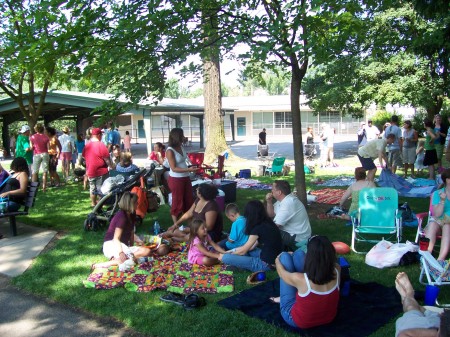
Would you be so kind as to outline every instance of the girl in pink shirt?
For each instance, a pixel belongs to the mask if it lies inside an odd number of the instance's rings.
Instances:
[[[194,220],[190,226],[190,240],[188,255],[188,259],[189,263],[210,266],[220,263],[219,258],[219,253],[225,253],[225,251],[213,241],[207,232],[207,229],[204,223],[200,220]]]

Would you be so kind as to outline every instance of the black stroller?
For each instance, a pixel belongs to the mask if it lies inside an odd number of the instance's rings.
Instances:
[[[87,232],[91,230],[96,231],[104,225],[109,225],[109,223],[112,218],[119,209],[118,206],[119,201],[124,192],[129,191],[135,186],[140,185],[140,178],[143,177],[145,181],[153,172],[155,168],[155,164],[152,164],[149,169],[142,169],[133,175],[128,175],[128,178],[121,184],[113,187],[107,194],[103,195],[97,204],[84,222],[84,228]]]

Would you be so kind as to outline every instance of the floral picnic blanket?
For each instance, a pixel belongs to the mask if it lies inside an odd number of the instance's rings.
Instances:
[[[153,261],[143,263],[126,272],[121,272],[117,266],[106,268],[101,268],[95,269],[83,283],[86,288],[105,289],[110,289],[122,287],[130,291],[141,292],[149,292],[157,289],[170,291],[175,293],[186,294],[194,292],[201,293],[217,293],[232,292],[234,289],[234,280],[232,271],[226,271],[226,265],[218,265],[210,267],[198,265],[194,265],[187,262],[187,252],[172,252],[165,256],[159,257],[155,256]]]
[[[315,201],[315,202],[319,203],[330,204],[339,204],[340,200],[345,192],[345,189],[331,189],[328,188],[324,189],[312,191],[309,193],[317,197]]]

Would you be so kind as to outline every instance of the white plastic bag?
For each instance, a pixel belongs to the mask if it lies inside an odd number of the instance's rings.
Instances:
[[[124,178],[122,175],[118,175],[116,176],[107,178],[103,183],[101,187],[101,193],[104,195],[108,194],[112,189],[114,187],[123,183],[124,182]]]
[[[386,267],[398,266],[401,258],[405,253],[410,252],[418,252],[418,246],[408,241],[405,243],[396,243],[394,244],[385,240],[382,240],[373,247],[367,254],[365,260],[366,264],[380,269]]]

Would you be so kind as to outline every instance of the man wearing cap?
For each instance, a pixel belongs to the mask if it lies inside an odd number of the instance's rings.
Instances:
[[[107,147],[101,142],[103,131],[99,128],[92,129],[90,141],[83,149],[83,156],[86,162],[86,174],[88,178],[90,190],[91,206],[95,206],[97,203],[97,191],[100,191],[103,181],[108,177],[108,167],[113,168],[112,165]]]
[[[379,129],[375,126],[373,125],[372,120],[368,120],[367,124],[364,128],[365,133],[366,137],[366,142],[376,139],[379,137],[380,133]]]
[[[33,154],[29,139],[30,133],[30,127],[27,125],[23,125],[20,130],[16,143],[16,157],[22,157],[26,160],[29,167],[29,171],[31,172],[31,167],[33,160]]]

